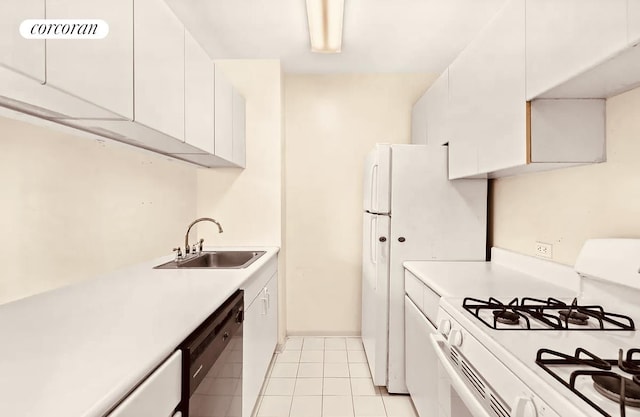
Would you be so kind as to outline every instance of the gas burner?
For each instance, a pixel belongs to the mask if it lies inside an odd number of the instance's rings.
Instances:
[[[545,300],[530,297],[516,298],[504,303],[492,297],[485,300],[467,297],[463,301],[463,308],[487,326],[495,330],[561,330],[584,331],[613,330],[623,331],[635,330],[635,325],[631,317],[605,311],[603,307],[598,305],[579,305],[576,299],[569,303],[550,297]],[[508,326],[499,326],[504,323]]]
[[[619,355],[618,364],[619,368],[626,372],[634,375],[637,379],[640,374],[640,360],[634,360],[632,355],[640,353],[640,349],[631,349],[627,351],[626,359],[623,359],[622,353],[621,351]]]
[[[505,310],[494,310],[493,313],[495,320],[500,323],[510,325],[515,325],[519,324],[520,319],[517,313]]]
[[[619,349],[617,359],[604,360],[582,348],[577,348],[574,354],[570,355],[547,349],[538,349],[535,363],[605,417],[612,416],[605,412],[598,401],[599,394],[619,404],[621,417],[626,417],[625,407],[640,408],[640,360],[632,357],[640,352],[640,349],[629,349],[624,357],[623,349]],[[577,379],[591,376],[595,393],[590,394],[586,391],[580,389],[581,384],[577,384]],[[558,371],[555,367],[569,366],[571,371],[570,376],[566,378],[566,373]],[[624,372],[632,374],[628,377],[624,376]]]
[[[618,403],[621,403],[621,391],[623,391],[624,399],[624,404],[633,407],[640,407],[640,385],[628,378],[621,376],[616,377],[605,374],[592,375],[592,379],[594,382],[594,389],[605,397]]]
[[[571,324],[580,325],[588,325],[589,315],[585,314],[575,311],[567,310],[559,310],[558,313],[561,319]]]

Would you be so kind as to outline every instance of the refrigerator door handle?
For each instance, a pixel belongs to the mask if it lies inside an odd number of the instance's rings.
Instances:
[[[377,263],[377,250],[376,252],[377,247],[375,238],[377,234],[377,219],[376,215],[371,217],[370,232],[370,257],[371,261],[375,266]]]
[[[373,212],[377,212],[377,202],[378,204],[377,188],[378,178],[377,180],[378,172],[378,164],[374,164],[371,169],[371,173],[370,196],[371,201],[369,206]]]

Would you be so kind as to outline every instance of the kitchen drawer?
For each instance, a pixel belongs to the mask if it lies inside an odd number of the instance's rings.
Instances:
[[[426,316],[429,321],[436,327],[436,323],[439,306],[439,303],[441,296],[429,287],[425,285],[423,289],[423,307],[422,311]]]
[[[412,273],[405,269],[405,291],[407,295],[427,318],[431,323],[435,325],[439,306],[440,295],[434,291]]]
[[[423,282],[410,272],[405,269],[405,291],[407,295],[422,312],[423,306],[423,290],[425,286]]]
[[[182,354],[178,350],[157,369],[138,387],[121,403],[107,417],[130,417],[153,416],[171,416],[181,399],[181,370]]]
[[[258,271],[251,276],[241,287],[244,291],[244,296],[245,308],[249,306],[267,284],[270,279],[277,271],[277,256],[275,256],[270,260]]]

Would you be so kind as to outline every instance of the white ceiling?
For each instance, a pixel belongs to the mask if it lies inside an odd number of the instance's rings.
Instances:
[[[305,0],[166,0],[188,29],[214,59],[280,59],[284,72],[307,73],[364,72],[428,72],[439,73],[444,70],[499,9],[506,0],[345,0],[343,43],[342,54],[311,54],[307,26]]]

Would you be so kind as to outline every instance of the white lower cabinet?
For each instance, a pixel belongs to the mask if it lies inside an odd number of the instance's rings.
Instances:
[[[110,417],[149,417],[156,416],[160,417],[171,416],[181,400],[181,383],[182,355],[181,351],[177,351],[168,359],[145,380],[107,416]],[[180,416],[180,412],[176,415]]]
[[[406,371],[406,384],[415,407],[420,417],[430,417],[438,415],[438,361],[430,341],[430,334],[436,332],[435,328],[412,301],[405,295],[405,349]]]
[[[259,276],[254,284],[259,286],[257,296],[251,300],[247,300],[247,296],[251,297],[255,293],[254,289],[246,288],[245,293],[245,315],[243,333],[243,398],[242,417],[250,417],[255,406],[277,343],[277,316],[278,302],[277,271],[272,274],[265,285]]]

